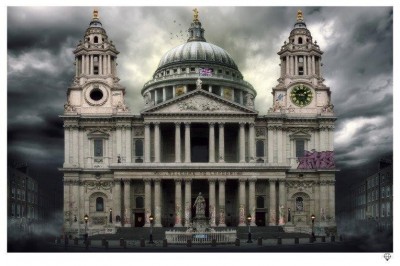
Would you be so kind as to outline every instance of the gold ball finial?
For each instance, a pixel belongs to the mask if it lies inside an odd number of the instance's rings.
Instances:
[[[302,10],[299,9],[297,12],[297,21],[300,22],[304,20],[303,14]]]
[[[99,15],[98,17],[98,11],[99,10],[95,9],[93,11],[93,19],[98,19]]]
[[[196,22],[200,21],[198,19],[198,11],[196,7],[194,10],[193,8],[194,16],[193,21]]]

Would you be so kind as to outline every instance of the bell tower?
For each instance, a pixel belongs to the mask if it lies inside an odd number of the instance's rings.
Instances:
[[[72,84],[67,93],[67,101],[64,107],[64,114],[89,114],[87,115],[125,113],[129,111],[124,102],[125,88],[119,84],[119,79],[117,75],[117,56],[119,53],[116,49],[113,43],[108,37],[106,32],[99,18],[99,12],[95,8],[89,26],[85,32],[83,40],[80,40],[74,52],[75,58],[75,76]]]
[[[289,36],[288,43],[286,40],[278,53],[280,57],[280,76],[278,80],[279,84],[272,91],[274,102],[273,106],[268,113],[298,113],[315,115],[328,113],[333,114],[333,106],[330,101],[330,89],[324,84],[324,80],[322,76],[322,52],[316,41],[314,41],[310,32],[307,28],[302,11],[298,10],[295,24]]]

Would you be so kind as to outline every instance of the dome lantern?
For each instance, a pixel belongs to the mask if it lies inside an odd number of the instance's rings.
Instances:
[[[206,40],[204,37],[204,30],[202,27],[201,23],[198,18],[198,11],[196,7],[193,11],[194,13],[193,21],[191,24],[191,26],[188,31],[189,33],[189,40],[188,38],[187,42],[195,41],[199,41],[206,42]]]

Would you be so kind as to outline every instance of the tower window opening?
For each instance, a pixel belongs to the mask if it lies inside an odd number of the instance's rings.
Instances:
[[[98,37],[96,35],[94,38],[94,43],[98,43]]]
[[[301,197],[297,197],[296,200],[296,211],[303,211],[304,209],[303,202],[303,198]]]
[[[304,70],[302,66],[300,67],[299,67],[298,71],[299,75],[304,75]]]
[[[94,75],[98,75],[99,73],[99,67],[98,66],[94,66]]]
[[[302,44],[303,42],[303,40],[300,36],[298,39],[298,44]]]
[[[296,140],[295,143],[296,152],[296,156],[297,158],[301,157],[304,157],[305,145],[305,140]]]
[[[97,212],[101,212],[104,211],[104,201],[102,197],[98,197],[97,199],[96,197],[96,210]]]
[[[257,208],[264,208],[264,197],[262,196],[258,196],[257,199]]]
[[[192,72],[195,72],[195,68],[191,67],[193,68],[190,68],[191,73]]]
[[[222,70],[220,68],[218,71],[219,74],[222,74]]]

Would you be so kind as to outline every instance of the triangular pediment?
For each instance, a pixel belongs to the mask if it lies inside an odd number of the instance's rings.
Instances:
[[[151,107],[141,112],[144,114],[167,114],[180,113],[178,114],[187,113],[209,113],[232,114],[257,114],[257,112],[252,109],[246,107],[218,96],[209,92],[202,90],[196,90],[186,94],[169,100],[165,102]]]

